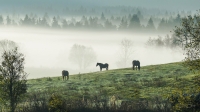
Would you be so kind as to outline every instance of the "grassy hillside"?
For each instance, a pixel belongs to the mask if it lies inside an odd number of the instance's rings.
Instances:
[[[184,88],[188,89],[194,86],[194,82],[193,78],[195,74],[191,72],[179,62],[177,63],[173,63],[157,65],[142,66],[140,71],[132,70],[132,68],[116,69],[105,71],[90,73],[71,75],[68,81],[63,81],[61,76],[48,78],[44,78],[28,80],[28,93],[40,92],[46,95],[50,95],[54,93],[60,94],[67,99],[78,99],[83,98],[88,99],[95,96],[107,97],[108,98],[114,95],[118,97],[118,99],[122,100],[145,99],[150,99],[157,96],[165,98],[172,93],[174,89],[180,88]]]

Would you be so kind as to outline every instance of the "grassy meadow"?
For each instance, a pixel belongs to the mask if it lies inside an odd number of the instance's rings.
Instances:
[[[28,88],[27,92],[17,107],[17,112],[169,112],[184,109],[187,111],[190,111],[188,107],[188,101],[193,101],[189,95],[197,95],[199,90],[198,91],[200,77],[196,74],[185,67],[183,62],[176,62],[174,63],[169,63],[165,64],[155,65],[142,66],[140,71],[129,68],[116,69],[99,71],[91,73],[75,74],[69,76],[69,80],[63,81],[61,75],[56,77],[47,77],[27,80],[27,84]],[[2,106],[0,112],[6,112],[7,108]]]
[[[71,75],[70,76],[68,81],[63,81],[61,76],[55,77],[48,77],[28,80],[27,85],[28,83],[28,93],[32,93],[37,92],[43,93],[46,95],[50,95],[54,93],[62,95],[65,99],[80,99],[84,97],[84,99],[89,99],[93,96],[97,95],[104,96],[108,98],[114,95],[120,100],[125,100],[146,99],[150,99],[158,96],[163,98],[167,98],[172,92],[178,88],[190,88],[194,86],[194,82],[193,78],[195,74],[189,71],[180,61],[176,63],[172,63],[157,65],[142,66],[140,71],[132,70],[132,68],[115,69],[106,71],[106,70],[90,73],[79,74]]]

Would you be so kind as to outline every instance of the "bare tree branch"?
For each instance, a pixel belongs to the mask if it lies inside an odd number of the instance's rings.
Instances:
[[[80,70],[85,69],[95,61],[96,61],[96,54],[92,48],[93,47],[87,47],[82,45],[74,44],[71,49],[70,51],[69,58],[72,63],[73,61],[73,63],[78,65]]]
[[[130,58],[134,51],[133,50],[133,42],[130,40],[125,38],[121,41],[120,46],[120,56],[119,54],[120,58],[117,63],[118,66],[121,67],[127,67],[128,64],[130,60]]]

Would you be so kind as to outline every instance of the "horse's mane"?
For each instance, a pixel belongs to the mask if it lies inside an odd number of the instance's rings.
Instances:
[[[96,64],[100,64],[105,65],[103,63],[98,63]],[[106,62],[105,64],[107,64]]]

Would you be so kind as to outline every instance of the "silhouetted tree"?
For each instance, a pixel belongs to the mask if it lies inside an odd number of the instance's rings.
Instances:
[[[46,18],[43,17],[43,19],[39,18],[37,24],[37,26],[44,27],[49,27],[49,25],[46,19]]]
[[[59,15],[57,15],[56,19],[58,22],[58,24],[61,19]]]
[[[75,23],[75,27],[80,29],[81,27],[82,29],[82,25],[80,21],[79,21]]]
[[[52,28],[60,28],[60,27],[56,18],[54,17],[56,16],[53,17]]]
[[[75,26],[73,22],[70,22],[68,26],[70,29],[73,29]]]
[[[157,30],[162,32],[165,31],[166,31],[167,23],[165,19],[163,18],[162,18],[158,26]]]
[[[194,84],[195,86],[190,89],[192,90],[185,90],[182,88],[178,88],[177,92],[171,95],[171,97],[169,97],[169,99],[173,105],[172,106],[173,111],[179,111],[186,112],[195,111],[195,112],[199,111],[200,107],[199,105],[200,103],[200,97],[199,83],[200,60],[200,23],[200,13],[199,11],[197,16],[195,16],[189,15],[189,16],[182,18],[181,24],[180,26],[176,26],[174,31],[176,35],[177,36],[178,36],[180,40],[179,40],[182,44],[185,51],[186,55],[184,63],[190,70],[194,70],[192,71],[199,73],[191,80],[194,80]]]
[[[190,14],[190,16],[182,18],[182,21],[180,26],[177,27],[176,26],[174,31],[176,35],[177,36],[179,37],[179,41],[181,42],[186,53],[186,57],[185,57],[187,65],[193,70],[200,70],[200,23],[200,11],[196,14],[198,15],[192,16]]]
[[[93,28],[97,29],[98,27],[98,19],[94,17],[90,17],[89,20],[90,29],[91,27],[93,30]]]
[[[127,22],[123,17],[121,21],[118,29],[121,30],[126,30],[128,26],[128,23]]]
[[[165,46],[167,47],[171,47],[172,41],[169,35],[167,34],[163,40]]]
[[[181,21],[181,17],[179,13],[175,19],[174,19],[173,23],[173,27],[176,26],[180,26]]]
[[[180,25],[181,19],[180,14],[178,14],[174,21],[176,22],[174,23],[179,23]]]
[[[0,25],[3,25],[3,17],[4,16],[0,15]]]
[[[78,65],[80,70],[85,69],[94,62],[96,61],[96,55],[92,47],[87,47],[83,45],[74,44],[71,49],[70,51],[69,58],[72,63],[73,61],[73,63]]]
[[[128,20],[130,21],[132,17],[132,15],[130,13],[128,16]]]
[[[103,21],[107,20],[106,19],[103,12],[102,12],[101,16],[101,20]]]
[[[143,15],[142,15],[140,10],[138,10],[137,13],[138,18],[141,20],[143,19]]]
[[[167,17],[169,16],[168,11],[165,12],[165,13],[166,18]]]
[[[13,41],[4,39],[5,40],[0,40],[0,56],[4,51],[8,52],[13,50],[17,47],[19,46]]]
[[[33,25],[32,22],[31,17],[30,19],[26,13],[24,20],[22,21],[22,25],[28,26],[26,25]]]
[[[133,29],[134,31],[139,30],[140,30],[141,26],[140,21],[137,15],[135,14],[134,14],[131,19],[129,25],[129,29]]]
[[[127,65],[131,63],[131,59],[130,61],[131,56],[133,53],[133,42],[130,40],[125,38],[125,39],[122,40],[120,44],[120,50],[119,55],[120,57],[118,62],[117,63],[118,66],[121,67],[127,67]]]
[[[89,24],[88,20],[85,20],[84,24],[84,28],[88,29],[89,28]]]
[[[181,47],[182,49],[182,42],[181,42],[179,37],[177,36],[175,35],[177,34],[172,34],[171,36],[171,40],[172,44],[171,42],[171,48]]]
[[[147,48],[148,47],[153,46],[151,47],[156,47],[160,48],[161,47],[165,47],[163,46],[170,48],[180,48],[181,46],[181,44],[178,37],[173,34],[171,36],[167,34],[164,39],[160,36],[158,36],[158,38],[153,39],[150,37],[146,43]]]
[[[84,16],[83,15],[80,21],[82,25],[83,24],[85,23],[86,20],[87,22],[87,18]]]
[[[68,24],[66,19],[65,18],[62,22],[62,28],[66,29],[67,27],[68,29]]]
[[[154,22],[153,21],[151,17],[148,22],[146,27],[147,31],[154,33],[156,29],[155,28]]]
[[[156,47],[160,48],[158,47],[164,47],[164,45],[163,38],[160,36],[159,35],[157,39],[155,39],[155,43]]]
[[[7,16],[6,21],[7,21],[7,25],[11,25],[11,20],[9,16]]]
[[[106,20],[104,23],[104,28],[107,30],[115,29],[117,27],[115,26],[107,19]]]
[[[155,45],[154,42],[154,38],[153,40],[150,36],[149,38],[145,44],[147,48],[150,46],[154,46]]]
[[[43,19],[44,17],[48,24],[49,23],[51,22],[51,20],[49,16],[48,13],[45,13],[43,17]]]
[[[18,52],[17,48],[11,51],[4,51],[2,58],[3,59],[0,66],[0,93],[1,99],[0,101],[4,101],[3,102],[7,108],[8,106],[11,112],[14,112],[17,105],[21,99],[23,94],[26,93],[27,89],[27,87],[26,82],[27,82],[26,78],[27,74],[24,71],[24,59],[25,61],[23,54],[19,53]],[[6,103],[7,102],[9,103]]]
[[[115,19],[113,15],[112,15],[110,19],[110,20],[114,21],[114,19]]]

